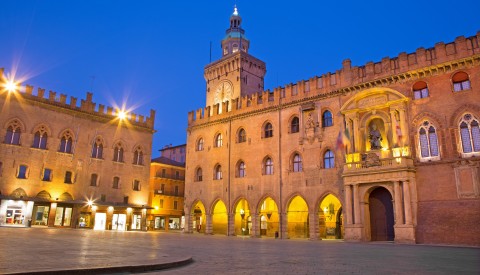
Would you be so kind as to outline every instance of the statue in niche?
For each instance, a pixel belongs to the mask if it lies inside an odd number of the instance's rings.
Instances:
[[[369,133],[369,137],[370,141],[371,149],[372,150],[382,149],[381,143],[382,139],[380,131],[377,128],[376,124],[374,122],[371,126],[371,129]]]

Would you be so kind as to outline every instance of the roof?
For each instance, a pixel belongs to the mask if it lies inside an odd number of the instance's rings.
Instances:
[[[159,163],[174,166],[185,167],[185,163],[178,162],[162,156],[151,160],[152,163]]]

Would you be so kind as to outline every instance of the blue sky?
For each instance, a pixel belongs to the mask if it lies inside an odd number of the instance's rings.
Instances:
[[[3,0],[0,9],[0,65],[8,73],[15,69],[18,77],[27,77],[25,83],[84,99],[87,91],[93,91],[95,102],[111,106],[125,102],[128,107],[135,106],[138,114],[148,115],[151,108],[156,110],[153,157],[159,156],[158,150],[167,144],[179,145],[186,142],[187,113],[205,106],[205,82],[203,78],[203,67],[210,62],[210,43],[212,43],[212,61],[221,57],[220,42],[229,26],[229,18],[236,3],[243,20],[242,25],[250,42],[250,54],[266,62],[268,68],[264,86],[268,89],[340,69],[342,60],[350,58],[354,66],[363,65],[369,61],[379,61],[385,56],[395,57],[401,52],[413,52],[420,47],[428,48],[441,41],[449,42],[462,35],[471,36],[480,31],[480,1],[467,0],[459,2],[443,1],[321,1],[310,0],[286,1],[224,1],[87,1],[25,1]]]

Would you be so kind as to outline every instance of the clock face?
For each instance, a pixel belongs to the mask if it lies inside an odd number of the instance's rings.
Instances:
[[[215,92],[215,104],[217,104],[226,101],[231,100],[233,95],[233,89],[230,83],[228,82],[222,82],[216,87]]]

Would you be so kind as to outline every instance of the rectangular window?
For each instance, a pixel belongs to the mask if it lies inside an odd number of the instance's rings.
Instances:
[[[179,190],[178,186],[175,186],[175,190],[174,188],[175,191],[174,192],[175,196],[178,196],[178,192]]]
[[[106,194],[101,194],[101,201],[104,202],[106,201]]]
[[[28,175],[28,166],[24,165],[20,165],[18,169],[17,178],[22,179],[27,179]]]
[[[179,171],[176,171],[175,174],[175,179],[179,179],[180,177]]]
[[[165,191],[165,184],[161,184],[161,191],[163,195]]]
[[[98,175],[96,174],[91,174],[91,179],[90,186],[97,186],[98,182]]]
[[[43,170],[42,181],[51,181],[52,179],[52,174],[53,176],[52,169],[46,168]]]
[[[73,183],[72,174],[72,172],[70,171],[66,171],[64,181],[64,183],[71,184]]]
[[[178,202],[176,201],[174,201],[174,209],[177,210],[178,208]]]
[[[140,185],[140,181],[138,180],[134,180],[133,183],[133,190],[138,191],[140,191],[141,187]]]
[[[161,208],[165,207],[162,205],[164,204],[164,200],[162,199],[160,199],[159,203],[159,207]]]
[[[126,204],[128,204],[129,200],[129,196],[124,196],[124,198],[123,202]]]
[[[119,187],[119,177],[114,177],[113,180],[113,186],[111,186],[115,189],[118,189]]]
[[[166,176],[166,170],[164,169],[162,169],[162,177],[165,178]]]

